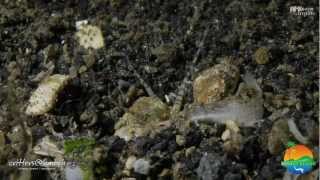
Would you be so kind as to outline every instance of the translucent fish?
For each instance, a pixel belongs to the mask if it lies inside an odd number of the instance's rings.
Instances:
[[[255,80],[252,75],[246,74],[243,78],[244,84],[240,85],[238,91],[235,96],[230,97],[212,104],[204,105],[196,105],[187,110],[187,117],[192,121],[198,123],[202,122],[211,123],[224,123],[229,120],[235,121],[239,126],[246,127],[254,126],[255,123],[262,119],[264,110],[263,106],[263,102],[262,91]]]

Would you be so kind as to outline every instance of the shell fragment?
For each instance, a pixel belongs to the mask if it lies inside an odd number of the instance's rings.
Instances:
[[[56,102],[58,94],[66,85],[70,78],[66,75],[56,74],[47,78],[41,82],[38,88],[34,91],[29,100],[29,103],[26,109],[26,114],[35,116],[44,114],[51,110],[54,106]]]

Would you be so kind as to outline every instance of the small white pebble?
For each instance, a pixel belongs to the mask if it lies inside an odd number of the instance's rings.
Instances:
[[[135,162],[137,159],[135,156],[132,156],[128,157],[128,158],[125,164],[125,169],[129,170],[133,169],[133,166]]]
[[[231,133],[229,129],[226,129],[222,134],[221,139],[224,141],[229,140],[231,136]]]
[[[147,175],[149,172],[151,167],[149,161],[148,161],[144,159],[139,159],[135,161],[133,165],[134,167],[134,172],[141,174]]]
[[[87,25],[88,24],[88,20],[79,20],[81,21],[76,21],[76,29],[79,30],[83,25]]]

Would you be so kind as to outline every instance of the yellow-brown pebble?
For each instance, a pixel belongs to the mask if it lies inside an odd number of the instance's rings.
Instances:
[[[261,65],[266,64],[269,62],[269,50],[266,48],[262,47],[258,49],[257,49],[255,53],[254,52],[254,57],[253,57],[256,63]]]
[[[224,97],[229,93],[232,93],[235,89],[240,76],[239,71],[237,67],[228,63],[223,63],[214,66],[201,72],[198,77],[194,80],[193,87],[193,93],[195,102],[199,104],[207,104],[215,102],[220,100]]]
[[[129,108],[128,112],[124,114],[116,124],[115,127],[116,130],[114,134],[128,141],[133,138],[136,137],[147,135],[151,132],[155,131],[160,128],[157,127],[159,123],[168,119],[169,117],[169,107],[159,99],[155,97],[141,97]]]

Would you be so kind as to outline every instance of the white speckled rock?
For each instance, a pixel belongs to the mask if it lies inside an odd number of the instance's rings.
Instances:
[[[83,25],[83,24],[78,26],[78,30],[76,33],[76,37],[78,38],[79,42],[80,45],[87,49],[91,48],[96,49],[98,49],[104,47],[104,40],[102,32],[100,28],[96,26],[90,25]]]
[[[56,74],[49,77],[42,81],[38,87],[32,94],[29,100],[29,103],[25,111],[27,115],[33,115],[33,116],[45,114],[53,108],[56,102],[58,94],[67,84],[69,80],[70,79],[68,75],[67,75]]]

